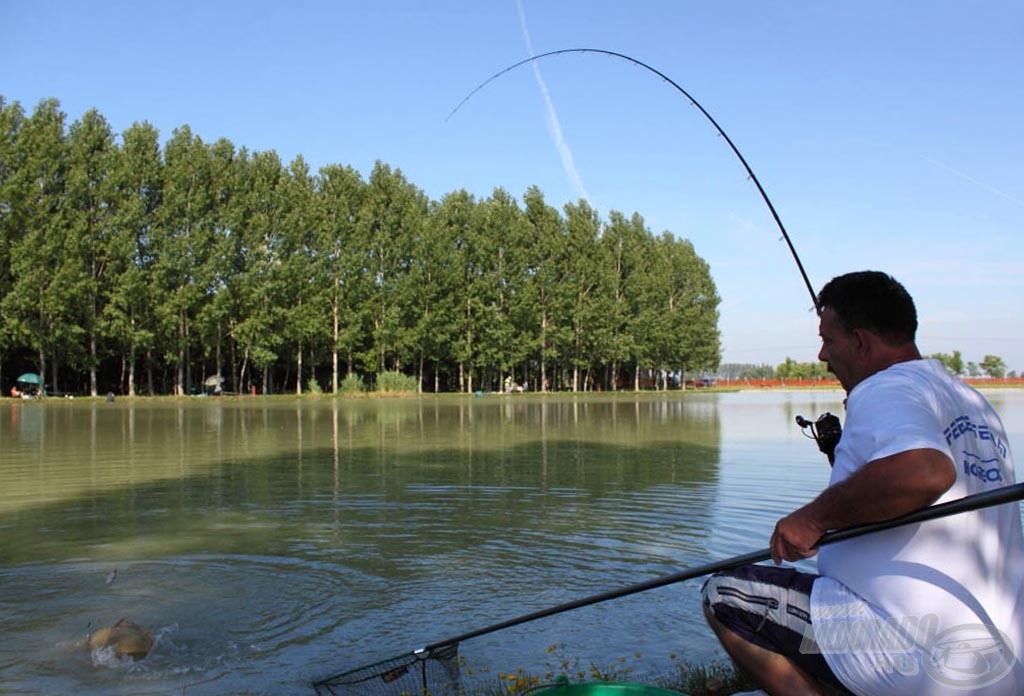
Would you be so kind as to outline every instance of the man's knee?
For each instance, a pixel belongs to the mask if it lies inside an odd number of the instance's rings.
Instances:
[[[784,657],[800,670],[817,678],[837,683],[821,654],[803,654],[800,647],[811,632],[810,595],[815,576],[791,568],[765,565],[748,565],[714,574],[702,586],[702,604],[705,615],[710,625],[731,654],[737,650],[749,651],[751,647]]]
[[[722,583],[728,584],[734,582],[736,579],[735,571],[722,571],[708,577],[701,588],[702,603],[706,611],[714,611],[714,606],[723,602],[727,599],[721,592]]]
[[[715,613],[715,605],[720,603],[719,586],[723,576],[721,573],[716,573],[708,578],[701,587],[701,598],[702,608],[706,619],[712,627],[718,626],[722,626],[721,622],[717,620]]]
[[[706,612],[710,612],[719,623],[748,641],[774,651],[779,651],[777,645],[790,643],[796,634],[804,634],[810,627],[810,591],[814,576],[788,568],[760,565],[750,565],[717,573],[706,580],[702,590],[702,600]]]

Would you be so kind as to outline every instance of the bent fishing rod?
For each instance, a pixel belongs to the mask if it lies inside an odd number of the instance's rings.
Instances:
[[[597,48],[568,48],[541,53],[519,61],[497,72],[476,87],[459,102],[446,118],[446,123],[475,95],[493,81],[521,66],[549,57],[568,54],[598,54],[621,59],[646,70],[659,77],[684,96],[706,118],[728,145],[743,167],[769,210],[795,262],[802,279],[811,297],[815,311],[820,315],[821,309],[818,298],[795,248],[774,206],[761,183],[746,160],[732,140],[714,118],[692,95],[666,74],[646,63],[623,53]]]
[[[464,641],[536,620],[595,604],[754,563],[762,562],[771,559],[770,548],[760,550],[654,578],[635,584],[557,605],[431,643],[408,654],[410,661],[430,659],[434,651],[456,645]],[[924,508],[893,519],[851,527],[826,533],[818,542],[818,548],[828,545],[913,524],[1018,501],[1024,499],[1024,483],[1018,483]],[[313,686],[318,689],[354,671],[350,670],[316,681]]]
[[[450,647],[466,640],[567,611],[724,570],[770,559],[770,551],[766,549],[657,578],[619,589],[595,595],[538,611],[439,641],[391,659],[413,662],[430,659],[438,650]],[[535,55],[517,62],[497,72],[469,92],[446,117],[446,123],[475,95],[496,79],[524,65],[553,56],[571,54],[599,54],[623,60],[642,68],[659,77],[685,97],[707,120],[725,141],[741,164],[769,210],[796,264],[817,313],[821,311],[819,301],[797,252],[775,208],[760,181],[736,145],[714,118],[692,95],[667,75],[646,63],[622,53],[597,48],[572,48],[557,50]],[[821,539],[819,546],[888,528],[1007,501],[1004,497],[994,501],[992,497],[974,496],[970,501],[975,507],[967,507],[968,499],[929,508],[897,520],[831,533]],[[332,693],[330,684],[359,670],[374,668],[381,662],[321,679],[312,684],[319,692],[322,687]],[[1012,500],[1024,499],[1024,484],[1014,487]],[[394,670],[374,676],[389,681],[393,676]]]

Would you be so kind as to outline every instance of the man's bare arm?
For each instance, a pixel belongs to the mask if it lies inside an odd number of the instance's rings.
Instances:
[[[952,486],[955,479],[954,463],[944,453],[933,449],[914,449],[872,461],[847,479],[824,490],[816,499],[778,521],[771,539],[770,548],[773,560],[778,564],[782,560],[796,560],[813,556],[817,551],[817,542],[826,531],[891,519],[930,505]]]

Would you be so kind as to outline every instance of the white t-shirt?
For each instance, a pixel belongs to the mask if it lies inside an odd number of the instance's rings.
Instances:
[[[876,694],[926,696],[974,694],[1024,695],[1024,552],[1019,507],[1015,502],[877,533],[823,547],[818,556],[819,577],[810,597],[814,635],[829,665],[845,685],[860,696]],[[844,480],[868,462],[913,449],[928,448],[944,452],[955,463],[956,481],[937,503],[1015,483],[1014,466],[1005,431],[997,414],[979,393],[951,376],[936,360],[915,360],[895,365],[861,382],[848,395],[846,423],[837,451],[830,484]]]

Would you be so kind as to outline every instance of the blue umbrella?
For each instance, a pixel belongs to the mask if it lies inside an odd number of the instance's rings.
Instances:
[[[38,385],[42,384],[42,380],[39,375],[32,373],[25,373],[17,378],[16,382],[19,383],[33,384]]]

